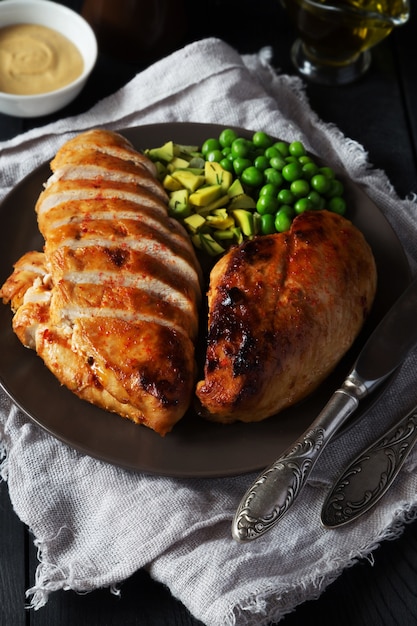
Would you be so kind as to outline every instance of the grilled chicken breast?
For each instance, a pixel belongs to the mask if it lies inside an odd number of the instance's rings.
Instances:
[[[208,296],[209,302],[208,341],[203,380],[199,381],[196,391],[204,417],[221,422],[258,421],[277,413],[307,396],[325,379],[348,349],[361,329],[373,302],[376,288],[376,270],[373,255],[362,234],[345,218],[327,211],[311,211],[297,217],[288,233],[259,237],[231,250],[217,262],[211,273]]]
[[[35,350],[59,380],[81,398],[149,427],[164,436],[185,413],[193,396],[196,377],[194,346],[198,331],[198,311],[201,295],[201,271],[188,236],[178,223],[168,217],[166,194],[157,179],[153,163],[145,156],[135,151],[129,142],[118,134],[97,129],[79,135],[65,144],[51,162],[52,173],[36,205],[39,228],[45,240],[44,252],[29,252],[17,262],[13,273],[3,286],[0,295],[14,309],[13,328],[24,345]]]

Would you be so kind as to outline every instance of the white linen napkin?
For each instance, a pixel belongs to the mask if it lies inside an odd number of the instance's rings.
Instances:
[[[33,608],[40,609],[52,591],[72,589],[80,592],[117,585],[143,566],[207,626],[262,625],[278,621],[301,602],[318,597],[330,582],[356,560],[370,554],[382,540],[399,535],[404,523],[414,518],[417,508],[416,456],[410,458],[393,487],[376,509],[356,522],[336,531],[325,530],[319,523],[320,509],[329,485],[346,462],[416,402],[417,350],[408,358],[395,382],[357,428],[343,436],[343,444],[331,443],[319,461],[302,496],[274,530],[251,544],[237,544],[231,537],[231,521],[240,499],[256,475],[219,479],[171,479],[125,470],[83,455],[45,433],[18,410],[3,393],[0,399],[0,437],[3,447],[2,477],[7,481],[15,512],[33,533],[40,560],[34,585],[29,591]],[[120,128],[158,122],[178,121],[213,122],[267,131],[286,140],[299,139],[331,165],[345,167],[352,179],[362,186],[391,222],[402,242],[414,271],[417,256],[417,205],[410,199],[399,200],[384,173],[373,169],[362,146],[344,136],[336,127],[322,122],[308,104],[300,78],[277,74],[268,63],[266,51],[243,57],[220,40],[211,38],[192,44],[149,67],[118,92],[97,104],[88,113],[38,128],[0,144],[1,197],[38,164],[49,159],[69,136],[93,126]]]

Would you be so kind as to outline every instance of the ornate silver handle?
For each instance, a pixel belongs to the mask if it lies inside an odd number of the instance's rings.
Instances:
[[[287,511],[301,492],[318,458],[334,434],[358,406],[359,398],[368,391],[356,381],[348,379],[342,388],[337,390],[308,430],[278,459],[262,473],[248,490],[242,499],[234,517],[232,525],[232,535],[238,542],[247,542],[262,536],[277,523]]]
[[[323,525],[329,528],[340,526],[354,520],[374,506],[386,492],[396,477],[417,439],[417,407],[398,422],[379,439],[359,456],[340,477],[324,503],[321,517]]]

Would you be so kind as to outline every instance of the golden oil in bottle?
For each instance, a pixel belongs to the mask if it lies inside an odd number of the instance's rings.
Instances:
[[[342,65],[350,63],[363,51],[372,47],[388,36],[394,27],[407,21],[409,12],[408,1],[401,0],[283,0],[284,5],[298,32],[308,54],[314,61],[334,65]]]

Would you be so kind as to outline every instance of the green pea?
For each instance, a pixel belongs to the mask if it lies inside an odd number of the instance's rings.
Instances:
[[[274,222],[275,228],[277,232],[285,232],[289,230],[291,226],[293,218],[292,212],[292,207],[287,205],[283,205],[276,214]]]
[[[280,155],[271,158],[269,162],[271,167],[275,169],[280,171],[285,167],[286,163],[285,159]]]
[[[265,235],[272,234],[276,232],[275,223],[275,216],[271,214],[265,214],[261,216],[260,224],[261,222],[261,233]]]
[[[264,176],[266,183],[270,183],[275,185],[280,188],[283,183],[283,178],[281,172],[271,167],[272,168],[267,168],[264,172]]]
[[[229,158],[225,157],[219,161],[219,163],[223,169],[232,173],[234,172],[233,164],[231,160]]]
[[[304,165],[308,163],[312,163],[313,161],[313,160],[309,155],[305,154],[300,156],[299,155],[298,159],[301,164]]]
[[[249,155],[251,150],[251,146],[249,141],[243,138],[237,138],[232,142],[231,147],[231,152],[234,159],[239,158],[245,158]]]
[[[277,148],[283,157],[287,157],[289,154],[289,145],[287,142],[281,141],[279,141],[273,144],[275,148]]]
[[[294,194],[288,189],[284,188],[279,191],[279,192],[277,197],[279,202],[283,204],[284,205],[291,205],[294,203],[295,199]]]
[[[271,147],[266,148],[264,152],[264,155],[269,159],[273,158],[274,157],[281,156],[281,154],[278,149],[274,146],[269,146]]]
[[[298,157],[302,156],[306,154],[306,151],[304,146],[301,141],[292,141],[289,146],[289,150],[290,154],[298,158]]]
[[[215,149],[206,153],[205,158],[207,161],[212,162],[220,162],[223,158],[224,155],[222,154],[221,150]]]
[[[214,150],[221,150],[222,145],[221,147],[219,140],[215,138],[208,138],[203,144],[201,150],[202,154],[205,156],[210,152]]]
[[[256,187],[261,186],[264,180],[263,173],[258,169],[254,166],[251,165],[243,170],[241,173],[241,178],[243,183],[251,187]]]
[[[296,198],[300,198],[305,197],[309,194],[310,190],[310,186],[307,180],[303,179],[297,179],[291,183],[290,188],[291,192],[293,193]]]
[[[233,159],[233,167],[235,172],[237,176],[240,176],[244,170],[252,165],[252,163],[249,159],[242,157],[238,157]]]
[[[253,144],[257,147],[259,147],[265,149],[271,146],[273,142],[272,141],[272,140],[268,134],[262,131],[258,131],[253,134],[252,139]]]
[[[256,208],[257,212],[261,215],[270,214],[274,214],[277,212],[279,205],[277,199],[271,196],[265,195],[261,195],[258,199],[256,203]]]
[[[320,173],[330,179],[334,179],[335,177],[335,173],[333,169],[329,167],[325,166],[319,168]]]
[[[287,205],[286,206],[285,204],[281,206],[279,210],[280,212],[284,212],[292,219],[294,219],[295,215],[295,211],[293,206]]]
[[[272,183],[265,183],[267,184],[263,185],[259,191],[259,196],[264,196],[262,195],[271,196],[277,199],[278,190],[278,186]]]
[[[282,175],[285,180],[289,182],[292,182],[302,177],[302,168],[298,161],[294,161],[296,162],[291,162],[286,164],[282,170]]]
[[[319,169],[317,165],[313,162],[308,162],[303,164],[302,169],[303,175],[308,179],[310,179],[315,175],[319,173]]]
[[[327,203],[327,209],[340,215],[344,215],[346,211],[346,204],[345,200],[341,197],[334,196]]]
[[[264,155],[260,155],[255,158],[254,165],[257,169],[261,171],[265,171],[270,165],[269,159],[265,156]]]
[[[315,207],[312,203],[308,198],[304,197],[297,200],[294,205],[294,209],[297,214],[300,214],[313,209]]]
[[[326,201],[324,199],[317,191],[313,190],[307,195],[307,197],[310,201],[315,209],[319,209],[323,207],[323,203]]]
[[[237,133],[232,129],[228,128],[222,131],[219,136],[219,141],[220,145],[224,148],[226,147],[230,147],[234,140],[238,138],[238,137]]]
[[[329,197],[342,196],[344,191],[344,187],[342,183],[337,179],[332,179],[331,181],[330,188],[326,195]]]
[[[318,191],[320,194],[324,194],[328,192],[330,188],[330,179],[323,174],[317,174],[311,178],[311,186],[312,186],[314,190]]]

